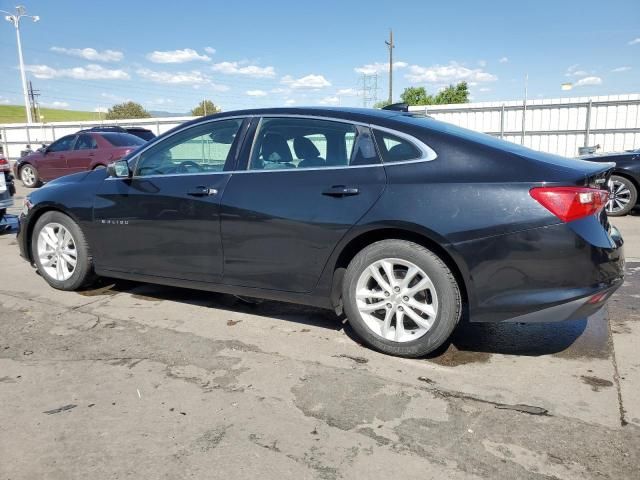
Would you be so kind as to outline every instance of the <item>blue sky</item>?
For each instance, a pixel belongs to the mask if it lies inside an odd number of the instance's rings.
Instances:
[[[639,93],[640,89],[640,0],[601,1],[583,0],[521,2],[507,1],[458,1],[454,2],[327,0],[321,2],[245,0],[241,2],[202,1],[152,2],[110,0],[106,2],[24,0],[28,13],[42,17],[38,24],[24,19],[21,28],[25,60],[34,87],[42,92],[42,105],[93,111],[131,98],[149,109],[185,113],[203,98],[209,98],[226,110],[256,106],[304,105],[362,105],[360,72],[378,72],[378,99],[387,97],[387,50],[384,42],[392,26],[396,42],[394,92],[396,99],[405,86],[425,86],[431,94],[449,83],[467,80],[474,101],[492,101],[522,98],[524,75],[529,74],[529,98]],[[13,27],[2,21],[0,31],[0,103],[20,104],[22,100]],[[0,9],[13,10],[15,2],[0,0]],[[576,85],[571,92],[560,91],[563,81]]]

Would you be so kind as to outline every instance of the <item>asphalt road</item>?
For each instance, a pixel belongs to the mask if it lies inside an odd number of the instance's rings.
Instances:
[[[640,467],[640,361],[637,354],[640,336],[640,262],[629,261],[625,283],[602,313],[581,321],[530,325],[461,325],[447,348],[428,359],[409,360],[383,356],[359,345],[348,327],[330,312],[273,302],[250,307],[230,296],[128,282],[106,280],[94,290],[76,293],[54,291],[19,257],[13,234],[0,237],[0,479],[243,478],[287,479],[428,478],[546,479],[637,478]],[[627,257],[640,259],[640,217],[616,220],[626,239]]]

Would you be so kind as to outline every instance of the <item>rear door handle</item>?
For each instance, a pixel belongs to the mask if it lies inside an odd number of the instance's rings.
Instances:
[[[202,186],[199,186],[187,192],[187,194],[191,196],[212,196],[217,194],[219,190],[212,188],[210,188]]]
[[[339,185],[335,185],[325,189],[322,193],[323,195],[335,197],[341,197],[357,195],[359,194],[359,188],[352,186]]]

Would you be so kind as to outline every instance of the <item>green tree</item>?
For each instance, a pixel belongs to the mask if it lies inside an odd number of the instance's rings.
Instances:
[[[148,118],[152,116],[138,103],[131,101],[130,101],[119,104],[113,105],[106,114],[105,118],[110,120],[115,119]]]
[[[450,104],[469,103],[469,95],[468,84],[465,82],[461,82],[455,85],[450,85],[434,96],[428,94],[424,87],[406,87],[401,96],[401,101],[410,105],[429,105]]]
[[[407,87],[400,96],[401,101],[409,105],[428,105],[433,104],[433,97],[427,94],[425,87]]]
[[[467,82],[461,82],[456,85],[450,85],[437,94],[434,99],[434,104],[452,104],[469,103],[469,92]]]
[[[191,110],[191,116],[201,116],[210,115],[216,113],[221,112],[221,109],[217,106],[210,100],[202,100],[196,107]]]

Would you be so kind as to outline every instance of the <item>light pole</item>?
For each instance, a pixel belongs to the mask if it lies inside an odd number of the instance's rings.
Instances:
[[[0,12],[7,14],[4,19],[13,24],[16,30],[16,34],[18,54],[22,85],[23,89],[24,101],[27,119],[27,123],[31,124],[33,120],[28,95],[27,84],[22,51],[20,33],[19,27],[21,18],[25,17],[30,18],[35,22],[39,21],[40,17],[38,16],[31,16],[26,14],[26,8],[20,5],[15,8],[15,13],[12,13],[2,10]]]

